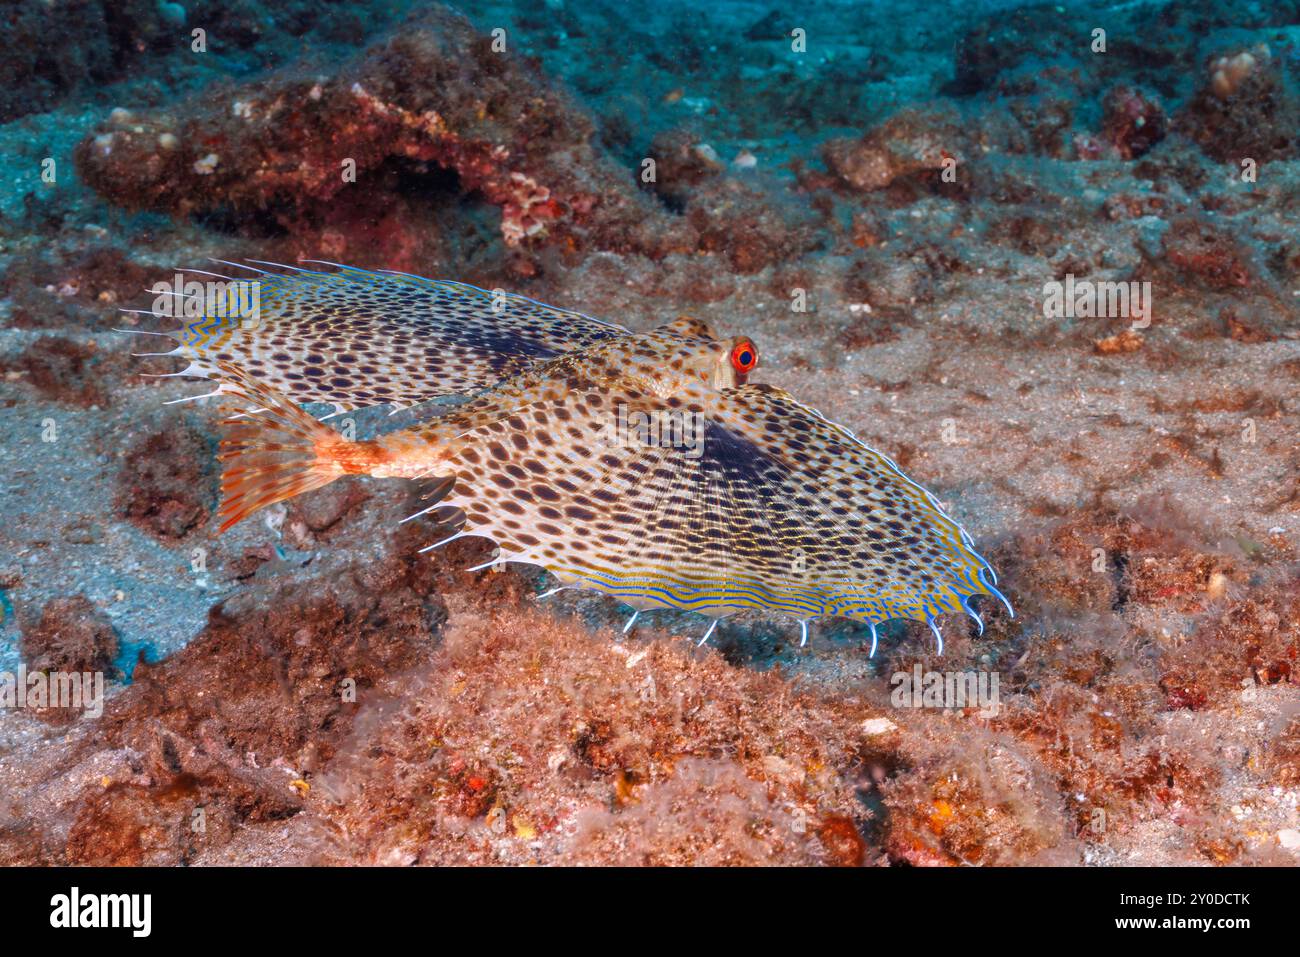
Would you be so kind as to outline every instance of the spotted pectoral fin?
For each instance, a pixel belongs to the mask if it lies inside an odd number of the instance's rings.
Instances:
[[[402,408],[442,396],[475,394],[548,358],[627,333],[622,327],[506,292],[401,274],[340,267],[331,272],[284,267],[274,270],[243,266],[251,274],[237,278],[201,271],[180,274],[182,279],[194,281],[192,291],[175,293],[178,345],[171,354],[190,362],[181,375],[211,377],[218,361],[233,364],[297,403],[328,403],[338,411],[389,404]],[[222,283],[241,283],[236,308]]]
[[[772,609],[804,620],[839,615],[873,623],[898,616],[926,620],[942,612],[961,611],[975,594],[996,594],[982,559],[968,548],[969,539],[928,494],[884,457],[780,390],[757,386],[665,399],[607,385],[576,388],[478,424],[464,435],[466,446],[457,456],[457,491],[447,501],[466,512],[465,534],[482,534],[498,542],[501,560],[527,561],[547,567],[564,583],[599,589],[638,608],[675,607],[721,616],[745,609]]]
[[[967,612],[971,597],[985,594],[1005,602],[989,564],[974,550],[970,536],[945,511],[932,494],[905,475],[892,460],[783,391],[766,385],[748,385],[720,393],[713,411],[718,426],[736,439],[728,454],[738,470],[753,473],[747,484],[763,490],[774,507],[772,537],[798,549],[799,581],[814,588],[825,603],[825,614],[878,621],[899,617],[931,622],[937,614]]]

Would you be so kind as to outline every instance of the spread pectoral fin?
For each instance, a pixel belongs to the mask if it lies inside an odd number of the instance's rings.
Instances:
[[[968,538],[926,491],[905,477],[891,461],[782,391],[759,385],[667,398],[647,395],[634,388],[590,383],[485,415],[466,406],[472,427],[460,433],[465,445],[451,460],[458,473],[453,503],[467,514],[466,533],[493,537],[504,555],[545,566],[564,582],[599,589],[638,608],[675,607],[722,616],[749,608],[773,609],[805,620],[825,616],[843,616],[873,622],[901,616],[924,621],[936,614],[960,610],[973,594],[996,594],[983,578],[984,561],[967,546]]]

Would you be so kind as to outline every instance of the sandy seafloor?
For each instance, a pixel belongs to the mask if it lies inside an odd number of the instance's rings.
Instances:
[[[0,454],[0,667],[94,667],[111,675],[102,717],[17,709],[0,712],[0,860],[11,863],[1295,864],[1300,851],[1300,696],[1294,674],[1300,631],[1300,4],[1108,4],[622,3],[134,3],[53,0],[0,24],[6,74],[0,104]],[[863,626],[817,622],[801,648],[797,622],[755,615],[726,620],[703,648],[704,618],[652,612],[622,635],[627,608],[590,592],[537,600],[549,581],[534,568],[465,573],[484,553],[471,541],[425,556],[433,530],[408,522],[417,491],[395,482],[349,481],[305,496],[215,536],[217,408],[164,402],[207,390],[201,381],[140,378],[176,362],[130,358],[144,339],[113,332],[151,304],[146,286],[213,258],[294,263],[310,257],[500,287],[645,330],[685,313],[759,344],[760,373],[889,455],[940,499],[994,565],[1017,617],[985,602],[986,632],[947,618],[942,657],[923,623],[892,622],[872,658]],[[1074,278],[1151,283],[1152,317],[1142,329],[1125,316],[1044,316],[1044,284]],[[921,668],[997,674],[998,710],[894,707],[890,676]],[[357,414],[362,431],[408,425],[421,411]],[[340,188],[331,171],[343,156],[358,160],[358,182]]]

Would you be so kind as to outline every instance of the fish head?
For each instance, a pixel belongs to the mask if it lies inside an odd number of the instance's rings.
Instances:
[[[684,317],[646,333],[628,336],[584,350],[565,360],[577,362],[595,380],[622,380],[647,393],[664,397],[699,398],[706,394],[743,386],[759,361],[757,349],[748,335],[718,339],[704,322]]]
[[[702,385],[706,390],[719,391],[744,385],[758,363],[758,350],[748,335],[721,339],[701,320],[684,316],[647,334],[645,354],[657,356],[652,376],[656,384],[654,391],[663,396],[697,391]]]

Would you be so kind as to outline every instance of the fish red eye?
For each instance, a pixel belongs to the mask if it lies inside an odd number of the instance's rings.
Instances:
[[[753,370],[757,364],[757,352],[752,343],[747,340],[743,340],[734,346],[731,356],[731,361],[734,369],[741,374],[746,374]]]

